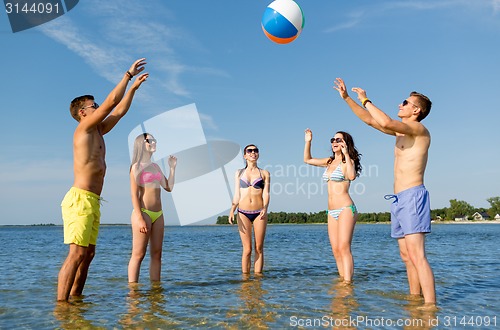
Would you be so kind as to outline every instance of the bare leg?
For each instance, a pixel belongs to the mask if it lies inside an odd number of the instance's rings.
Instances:
[[[344,272],[342,259],[339,248],[338,241],[338,227],[339,225],[337,221],[330,215],[328,215],[328,234],[333,254],[333,255],[335,259],[338,272],[341,278],[344,278]]]
[[[254,273],[262,273],[264,262],[264,242],[267,225],[267,214],[262,217],[257,217],[253,223],[255,240],[255,252],[254,269]]]
[[[426,304],[436,304],[435,288],[435,284],[433,272],[427,259],[425,253],[425,234],[420,233],[405,236],[406,247],[410,259],[416,269],[424,300]]]
[[[161,267],[162,251],[164,235],[164,219],[163,215],[156,220],[152,226],[150,241],[150,256],[151,260],[150,269],[150,281],[160,281],[161,275]]]
[[[419,280],[417,270],[414,265],[409,256],[406,244],[405,238],[398,238],[398,242],[400,253],[401,258],[404,263],[406,267],[409,289],[411,295],[421,295],[421,289]]]
[[[250,273],[251,262],[252,242],[252,224],[250,220],[245,216],[238,212],[238,226],[243,249],[242,256],[242,273]]]
[[[149,239],[151,232],[151,222],[149,216],[143,214],[144,219],[145,219],[148,231],[147,233],[141,233],[139,230],[139,223],[133,216],[131,220],[133,241],[132,242],[132,252],[128,267],[128,279],[129,283],[133,283],[138,282],[139,278],[141,264],[145,256]]]
[[[90,264],[95,256],[95,245],[89,244],[83,259],[78,268],[70,295],[73,296],[81,296],[83,291],[84,286],[86,282],[87,277]]]
[[[69,244],[69,250],[68,255],[63,264],[60,270],[58,277],[58,282],[57,301],[68,301],[71,290],[74,284],[77,272],[79,268],[85,257],[88,248],[74,244]]]
[[[351,249],[352,238],[356,221],[356,215],[353,214],[350,208],[345,208],[339,216],[338,223],[338,247],[342,262],[343,276],[345,282],[351,282],[353,277],[354,269],[354,262]]]

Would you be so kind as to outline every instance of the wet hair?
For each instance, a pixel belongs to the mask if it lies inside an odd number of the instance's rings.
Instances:
[[[131,171],[133,165],[140,162],[143,158],[143,157],[145,150],[145,143],[144,143],[148,136],[154,138],[152,134],[148,133],[143,133],[141,134],[135,138],[134,143],[131,165],[129,171]]]
[[[94,96],[92,95],[82,95],[84,96],[75,97],[77,98],[73,99],[70,105],[70,113],[74,119],[80,122],[80,118],[79,111],[83,106],[85,102],[85,101],[90,100],[94,101]]]
[[[420,112],[417,118],[417,122],[422,120],[429,114],[431,109],[432,103],[428,97],[422,94],[415,91],[414,91],[410,93],[410,96],[413,96],[417,97],[417,103],[420,108]]]
[[[355,146],[354,141],[352,137],[349,133],[343,131],[339,131],[335,134],[342,134],[344,142],[346,143],[347,148],[350,158],[354,161],[354,165],[357,178],[360,175],[362,170],[362,166],[360,162],[361,154],[357,150]],[[333,154],[328,161],[327,164],[330,164],[335,158],[335,153],[333,153]],[[344,163],[346,162],[344,154],[342,152],[342,162]]]

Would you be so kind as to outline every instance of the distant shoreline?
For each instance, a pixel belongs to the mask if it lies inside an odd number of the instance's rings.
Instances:
[[[500,224],[500,220],[468,220],[466,221],[432,221],[433,224]]]
[[[470,225],[477,224],[500,224],[500,220],[484,220],[478,221],[474,220],[462,221],[441,221],[443,220],[435,221],[433,219],[432,224],[445,224],[443,225],[450,224]],[[33,224],[29,225],[0,225],[0,229],[2,227],[62,227],[62,224]],[[267,225],[326,225],[326,223],[270,223]],[[101,224],[101,227],[108,226],[130,226],[130,224],[124,223],[117,223],[115,224]],[[371,224],[375,225],[382,224],[390,224],[390,222],[357,222],[357,224]],[[192,227],[215,226],[234,226],[227,224],[212,224],[208,225],[197,225]],[[172,226],[166,226],[169,227],[175,227],[181,225],[174,225]]]

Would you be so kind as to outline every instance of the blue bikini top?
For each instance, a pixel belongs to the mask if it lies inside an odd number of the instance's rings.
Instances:
[[[331,181],[340,182],[347,181],[351,181],[344,177],[341,167],[341,166],[340,162],[339,164],[328,176],[327,169],[328,171],[328,167],[326,168],[324,174],[323,172],[322,179],[326,182]]]

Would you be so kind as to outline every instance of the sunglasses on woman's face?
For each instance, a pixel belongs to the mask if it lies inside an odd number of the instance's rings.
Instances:
[[[343,139],[341,138],[331,138],[331,143],[339,143],[343,142]]]
[[[151,139],[145,139],[145,143],[146,142],[149,144],[157,143],[157,140],[153,138],[149,138]]]
[[[246,153],[248,154],[255,153],[259,153],[259,149],[257,148],[248,148],[247,150],[246,148]]]

